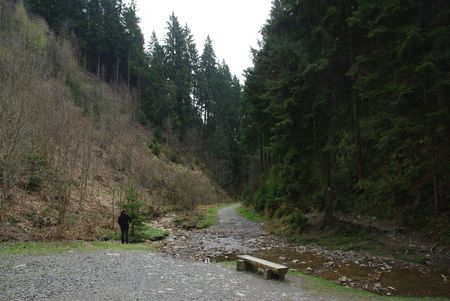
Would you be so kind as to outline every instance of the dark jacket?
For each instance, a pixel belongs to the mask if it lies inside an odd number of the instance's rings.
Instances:
[[[131,221],[131,220],[130,216],[126,213],[121,213],[118,219],[118,222],[121,228],[128,228],[129,224]]]

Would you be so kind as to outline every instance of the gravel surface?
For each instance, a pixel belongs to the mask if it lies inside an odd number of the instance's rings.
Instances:
[[[0,300],[7,300],[332,300],[313,296],[300,289],[300,279],[293,277],[284,282],[273,280],[266,281],[259,275],[235,271],[233,268],[217,264],[208,264],[177,259],[166,255],[142,251],[124,251],[72,252],[41,256],[31,255],[2,257],[0,267]]]
[[[212,227],[207,229],[193,230],[170,229],[172,233],[166,241],[165,252],[180,258],[197,260],[202,261],[208,260],[215,261],[217,258],[222,259],[227,255],[246,254],[251,253],[257,250],[262,250],[276,246],[281,247],[287,246],[287,242],[284,240],[269,234],[262,229],[261,224],[249,221],[237,213],[236,209],[241,205],[238,204],[218,210],[218,223]],[[166,226],[164,225],[155,225],[158,226]]]

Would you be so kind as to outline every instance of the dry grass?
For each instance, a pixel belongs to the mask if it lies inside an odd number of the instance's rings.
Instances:
[[[152,131],[135,124],[132,109],[137,101],[133,91],[127,92],[126,87],[112,87],[83,71],[78,65],[70,42],[52,35],[42,20],[29,18],[20,4],[13,14],[9,1],[0,0],[0,137],[0,224],[9,230],[0,234],[0,240],[39,240],[52,238],[73,239],[92,239],[105,228],[112,228],[118,212],[118,203],[124,200],[126,188],[132,183],[139,187],[141,197],[150,214],[167,207],[189,210],[198,204],[224,202],[226,198],[223,192],[214,185],[202,171],[192,165],[186,166],[169,162],[164,155],[159,158],[153,155],[147,144],[152,135]]]

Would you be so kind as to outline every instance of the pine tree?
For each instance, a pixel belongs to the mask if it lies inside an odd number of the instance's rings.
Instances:
[[[210,130],[213,116],[211,110],[214,105],[216,93],[215,81],[217,73],[217,63],[215,53],[209,35],[206,39],[200,61],[199,84],[199,99],[198,101],[201,112],[203,123],[203,147],[205,151]]]
[[[166,57],[165,62],[168,78],[172,83],[175,88],[175,93],[174,97],[176,106],[173,116],[175,126],[178,130],[179,134],[178,136],[181,141],[184,138],[186,130],[189,126],[191,118],[191,107],[192,103],[190,95],[191,89],[191,77],[187,38],[185,32],[174,13],[169,18],[164,48]]]

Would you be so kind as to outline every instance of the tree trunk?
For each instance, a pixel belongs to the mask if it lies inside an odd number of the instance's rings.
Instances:
[[[115,86],[116,92],[118,88],[118,84],[119,70],[119,66],[120,60],[118,56],[116,58],[116,67],[115,82]]]
[[[2,191],[0,199],[0,224],[2,221],[4,208],[3,208],[6,201],[7,187],[7,172],[5,167],[3,165],[2,168],[2,179],[1,177],[2,183]]]
[[[127,73],[127,97],[129,97],[130,85],[130,52],[128,52],[128,60],[127,64],[128,68]]]
[[[325,169],[325,186],[326,191],[325,212],[324,222],[321,228],[329,227],[333,226],[335,222],[334,211],[333,206],[334,208],[334,193],[332,185],[331,174],[331,168],[330,155],[327,151],[323,156],[324,165]]]
[[[260,159],[261,169],[263,173],[265,171],[264,160],[264,135],[262,130],[260,133]]]
[[[100,78],[100,53],[98,50],[97,55],[97,77]]]
[[[85,49],[84,51],[84,61],[83,62],[84,70],[86,70],[87,66],[87,53]]]
[[[436,166],[436,158],[435,147],[433,139],[432,140],[431,154],[432,172],[433,192],[434,204],[434,208],[436,212],[439,212],[439,208],[438,185],[437,175]]]
[[[360,180],[364,178],[364,161],[362,153],[361,139],[360,128],[360,121],[359,104],[359,100],[353,88],[353,85],[355,81],[355,77],[353,74],[350,79],[349,87],[350,91],[352,104],[353,122],[353,137],[355,145],[356,161],[356,167],[358,179]],[[353,64],[354,59],[353,48],[353,42],[352,33],[350,28],[348,28],[347,36],[348,40],[349,66],[349,69]]]
[[[204,108],[203,112],[204,110],[203,131],[203,152],[206,153],[207,140],[208,130],[208,112],[207,101],[205,98]]]
[[[112,205],[112,228],[114,231],[115,225],[115,189],[113,188]]]

